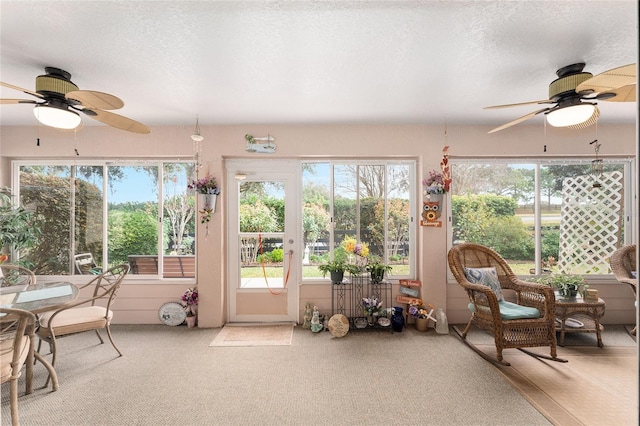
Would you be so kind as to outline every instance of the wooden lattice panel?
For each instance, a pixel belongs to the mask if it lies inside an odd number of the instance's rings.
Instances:
[[[617,171],[604,173],[596,181],[602,186],[594,188],[594,177],[590,175],[584,175],[563,179],[558,268],[560,273],[589,274],[606,274],[610,272],[608,258],[616,249],[621,238],[623,213],[623,173]]]

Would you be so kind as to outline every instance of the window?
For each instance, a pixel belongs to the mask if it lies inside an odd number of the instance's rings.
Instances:
[[[344,250],[345,240],[352,240],[366,244],[369,250],[368,261],[377,260],[392,266],[392,270],[388,275],[397,278],[414,276],[414,261],[412,257],[413,237],[415,233],[413,218],[414,191],[415,162],[349,162],[327,161],[322,162],[304,162],[302,167],[303,197],[303,212],[302,221],[304,245],[303,278],[316,279],[323,275],[316,267],[330,259],[345,255]],[[353,254],[346,253],[347,261],[355,261]]]
[[[517,275],[549,273],[595,274],[602,275],[611,274],[608,259],[615,249],[628,242],[631,237],[629,216],[631,207],[630,200],[630,161],[620,160],[606,162],[602,171],[593,171],[591,160],[557,161],[544,160],[523,162],[509,161],[488,163],[484,161],[452,162],[452,223],[450,243],[472,242],[489,246],[501,254]]]
[[[195,278],[195,197],[187,192],[187,184],[194,171],[194,163],[180,162],[110,163],[106,162],[59,164],[17,162],[16,186],[22,205],[35,213],[42,235],[39,246],[19,254],[22,261],[28,264],[39,275],[68,275],[98,272],[102,269],[126,262],[131,264],[133,274],[171,278]]]

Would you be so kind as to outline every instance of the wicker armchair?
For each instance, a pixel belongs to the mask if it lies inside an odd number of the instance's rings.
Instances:
[[[448,254],[449,267],[457,281],[466,291],[469,297],[469,308],[472,312],[471,318],[463,332],[454,326],[453,328],[462,340],[475,351],[489,361],[509,366],[508,362],[504,361],[502,353],[505,348],[516,348],[532,356],[563,362],[567,361],[557,357],[556,348],[555,319],[555,296],[552,288],[542,284],[526,282],[518,279],[506,262],[497,252],[485,246],[469,243],[463,243],[452,248]],[[499,291],[508,297],[515,295],[515,304],[504,301],[499,301],[495,291],[486,285],[469,281],[465,268],[491,268],[494,267],[499,285]],[[473,325],[493,335],[496,348],[496,359],[492,358],[470,343],[466,337]],[[550,346],[550,357],[533,353],[522,348]],[[518,311],[522,307],[528,317],[522,318]],[[506,312],[511,309],[512,315]]]
[[[618,282],[628,284],[632,290],[635,298],[637,301],[637,292],[638,280],[637,275],[638,271],[636,263],[636,252],[637,248],[635,244],[633,245],[627,245],[619,248],[610,256],[610,266],[613,273]],[[629,332],[633,335],[636,335],[637,325]],[[632,276],[632,272],[635,272],[636,276]]]
[[[116,352],[122,357],[122,354],[113,341],[110,329],[110,324],[113,317],[111,307],[115,300],[117,292],[123,280],[130,268],[128,264],[122,264],[111,268],[94,278],[88,283],[80,287],[80,289],[94,286],[93,296],[88,299],[75,302],[59,310],[46,312],[39,316],[40,326],[37,333],[41,340],[38,345],[38,353],[43,340],[50,344],[52,355],[51,365],[55,365],[56,355],[56,337],[88,331],[95,331],[101,343],[105,343],[98,330],[105,328],[109,339]]]

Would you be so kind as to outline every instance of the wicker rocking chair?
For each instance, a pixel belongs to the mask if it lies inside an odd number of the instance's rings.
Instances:
[[[509,366],[510,364],[503,359],[503,349],[516,348],[532,356],[562,362],[568,361],[557,357],[555,325],[555,296],[552,288],[542,284],[526,282],[518,279],[506,262],[497,252],[485,246],[469,243],[463,243],[452,248],[448,254],[449,267],[457,281],[466,291],[469,297],[469,308],[472,313],[471,318],[465,329],[461,332],[455,325],[453,328],[461,339],[465,343],[484,358],[494,363]],[[496,358],[489,356],[467,340],[467,336],[473,325],[494,336],[496,351]],[[533,353],[523,348],[545,346],[550,347],[550,356]],[[515,295],[515,304],[503,299],[503,294],[509,297]],[[478,281],[478,271],[486,275]]]
[[[613,273],[618,282],[628,284],[631,288],[635,299],[637,300],[637,288],[638,284],[636,258],[636,244],[632,245],[627,245],[619,248],[610,256],[610,266]],[[637,328],[637,324],[629,333],[636,336]],[[634,272],[637,276],[633,276]]]

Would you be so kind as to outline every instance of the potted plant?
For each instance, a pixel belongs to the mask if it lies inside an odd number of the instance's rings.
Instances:
[[[434,319],[431,314],[433,313],[433,308],[429,311],[424,305],[421,299],[414,299],[410,304],[408,312],[416,321],[416,329],[419,331],[427,331],[429,319]]]
[[[353,274],[357,274],[359,271],[355,265],[349,264],[342,260],[332,260],[324,264],[319,265],[318,268],[323,274],[324,278],[328,272],[330,274],[330,278],[333,284],[338,284],[342,283],[344,276],[344,272],[347,271]]]
[[[197,322],[198,291],[197,287],[193,287],[186,290],[183,294],[181,298],[181,303],[187,315],[187,319],[186,320],[188,328],[192,328],[196,326]]]
[[[384,278],[385,273],[390,272],[393,268],[389,265],[384,264],[377,261],[372,262],[366,265],[366,271],[370,273],[371,280],[374,284],[378,284],[382,282]]]
[[[548,285],[556,289],[560,297],[565,298],[575,298],[578,293],[583,294],[585,290],[589,287],[586,281],[582,275],[570,274],[552,274],[541,277],[533,278],[527,281],[536,282]]]

